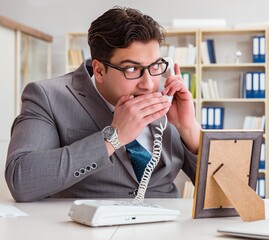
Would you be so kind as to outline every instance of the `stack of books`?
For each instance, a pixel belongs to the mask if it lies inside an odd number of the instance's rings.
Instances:
[[[265,126],[265,122],[266,118],[264,114],[263,116],[245,116],[243,125],[243,129],[255,129],[264,130]]]
[[[84,58],[84,54],[82,50],[80,49],[69,49],[68,53],[69,55],[69,64],[74,66],[78,66],[83,62]]]
[[[201,44],[201,56],[203,64],[213,64],[217,63],[216,55],[215,50],[215,48],[214,39],[206,39],[206,41],[203,41]]]
[[[219,99],[220,97],[217,81],[216,80],[208,79],[208,81],[202,81],[201,83],[201,87],[202,95],[204,99]]]
[[[162,57],[170,57],[173,59],[174,63],[178,63],[180,66],[183,65],[192,65],[196,63],[196,47],[192,44],[188,44],[188,46],[184,47],[177,47],[173,45],[166,46],[162,46],[161,49],[161,53]]]

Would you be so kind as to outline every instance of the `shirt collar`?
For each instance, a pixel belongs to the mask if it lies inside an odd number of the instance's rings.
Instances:
[[[98,90],[96,85],[95,76],[93,74],[92,78],[91,76],[92,82],[97,92],[100,96],[105,102],[108,107],[111,111],[112,112],[114,112],[115,108],[115,106],[114,106],[107,101],[101,94]]]

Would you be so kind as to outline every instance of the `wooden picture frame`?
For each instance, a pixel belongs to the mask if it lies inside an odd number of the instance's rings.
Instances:
[[[254,190],[256,189],[256,185],[258,174],[261,147],[263,136],[263,131],[257,130],[201,130],[199,151],[198,156],[193,207],[193,218],[223,217],[234,216],[238,216],[238,213],[215,180],[213,176],[223,165],[230,168],[228,172],[230,176],[226,176],[229,178],[236,174],[236,179],[240,179],[245,184],[250,186]],[[238,197],[240,197],[240,189],[238,192]]]

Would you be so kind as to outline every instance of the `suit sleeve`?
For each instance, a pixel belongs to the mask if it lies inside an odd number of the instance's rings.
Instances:
[[[196,172],[197,162],[197,155],[191,153],[185,145],[183,141],[182,140],[182,144],[184,149],[184,153],[185,159],[182,169],[190,179],[192,182],[194,186],[195,183]]]
[[[112,163],[108,155],[101,132],[97,132],[67,146],[61,146],[58,128],[46,93],[42,87],[36,83],[30,83],[23,92],[22,99],[22,108],[21,113],[15,120],[13,124],[11,138],[7,157],[5,175],[8,186],[14,199],[21,202],[38,200],[50,196],[67,188],[82,180],[86,177],[112,165]]]

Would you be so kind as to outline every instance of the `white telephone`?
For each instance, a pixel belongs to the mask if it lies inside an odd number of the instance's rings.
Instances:
[[[69,212],[71,219],[77,222],[93,227],[106,226],[119,225],[132,224],[152,222],[169,221],[176,219],[180,213],[178,210],[171,209],[167,208],[154,204],[143,203],[139,204],[135,204],[130,201],[101,200],[77,200],[73,202],[73,203]]]

